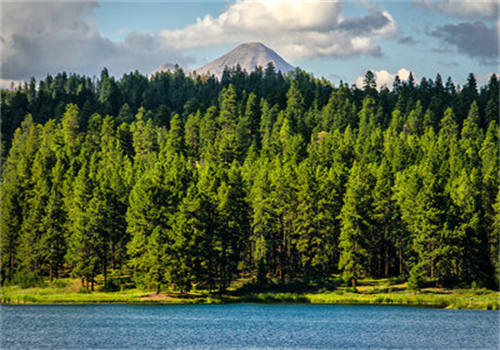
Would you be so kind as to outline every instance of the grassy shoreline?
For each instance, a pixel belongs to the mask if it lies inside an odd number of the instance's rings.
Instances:
[[[407,290],[405,285],[393,286],[396,288],[382,289],[371,286],[361,286],[356,290],[340,287],[332,291],[308,292],[301,293],[285,292],[264,292],[246,293],[239,295],[231,291],[223,295],[216,295],[201,291],[183,295],[173,292],[164,292],[157,295],[150,291],[138,289],[130,289],[115,292],[95,291],[91,293],[81,292],[76,288],[74,283],[69,283],[63,287],[55,285],[24,289],[17,286],[5,286],[0,289],[1,304],[87,304],[110,303],[139,304],[196,304],[227,303],[296,303],[354,305],[391,305],[462,309],[500,310],[500,292],[483,289],[455,289],[427,288],[417,292]]]

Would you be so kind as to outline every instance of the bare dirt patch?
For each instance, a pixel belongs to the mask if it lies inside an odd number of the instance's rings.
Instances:
[[[160,300],[171,301],[175,301],[178,299],[163,293],[155,294],[157,293],[151,293],[153,294],[149,294],[142,296],[141,295],[141,300]]]

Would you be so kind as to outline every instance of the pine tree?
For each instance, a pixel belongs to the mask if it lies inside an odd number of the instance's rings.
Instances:
[[[256,176],[251,190],[252,210],[252,219],[251,254],[256,265],[261,264],[261,273],[267,274],[267,270],[272,271],[276,271],[275,246],[279,243],[279,238],[275,236],[279,229],[278,215],[275,200],[271,195],[272,187],[270,176],[271,167],[269,161],[261,158],[259,162],[261,166]]]
[[[275,204],[278,224],[277,241],[277,253],[279,264],[279,276],[282,283],[286,282],[287,278],[293,278],[293,271],[291,270],[293,263],[292,259],[297,257],[292,255],[292,242],[293,222],[295,219],[297,203],[295,194],[296,174],[296,170],[294,162],[290,161],[275,159],[272,166],[271,178],[272,188],[272,192],[269,194]]]
[[[499,261],[498,256],[499,245],[498,232],[499,227],[497,222],[498,214],[498,199],[499,179],[498,174],[499,170],[498,149],[498,128],[496,122],[492,121],[487,129],[486,134],[479,153],[481,160],[481,196],[482,216],[481,221],[484,231],[487,232],[489,249],[490,263],[492,270],[489,276],[493,276],[493,281],[492,285],[498,282]]]
[[[199,159],[200,148],[201,146],[200,130],[200,126],[201,118],[199,110],[196,114],[190,114],[187,119],[185,126],[185,138],[186,152],[188,156],[195,159]]]
[[[251,138],[251,143],[255,143],[256,145],[260,147],[260,136],[259,132],[261,121],[260,108],[258,99],[255,93],[252,92],[248,97],[246,104],[245,112],[244,116],[248,122],[248,128],[250,132]]]
[[[45,215],[41,222],[45,230],[45,234],[43,235],[41,244],[42,248],[44,261],[48,264],[49,270],[49,279],[57,278],[64,262],[64,257],[67,248],[67,244],[65,234],[65,224],[67,219],[67,215],[64,209],[65,208],[60,186],[63,180],[64,165],[59,157],[52,171],[52,186],[45,211]]]
[[[104,222],[99,222],[101,218],[102,212],[101,202],[98,197],[99,192],[93,193],[92,188],[92,184],[89,178],[90,170],[90,165],[84,162],[74,182],[71,206],[67,216],[70,218],[69,227],[70,236],[68,242],[68,249],[65,257],[72,270],[72,275],[79,277],[87,282],[86,287],[88,290],[90,282],[93,286],[95,276],[97,272],[99,257],[95,249],[98,245],[96,233],[91,230],[98,229],[97,225],[104,225]],[[91,228],[90,220],[97,220],[97,222],[93,221]]]
[[[185,148],[184,145],[184,128],[180,119],[180,117],[177,113],[172,119],[170,123],[170,127],[167,138],[167,146],[168,150],[174,152],[183,153]]]
[[[338,236],[337,223],[334,216],[338,215],[335,201],[338,197],[337,179],[333,170],[318,166],[315,170],[307,160],[298,167],[298,186],[297,195],[298,199],[297,216],[294,222],[294,238],[305,276],[325,276],[329,271],[334,258]]]
[[[31,115],[28,115],[20,127],[16,130],[9,153],[2,172],[1,196],[0,206],[1,204],[1,226],[2,238],[1,242],[2,274],[2,280],[6,279],[11,280],[19,266],[19,253],[20,235],[23,224],[23,218],[27,215],[28,195],[32,186],[31,182],[32,172],[32,167],[39,145],[40,139],[39,135],[40,131],[34,123]]]
[[[219,156],[219,160],[227,165],[231,164],[234,159],[241,159],[242,155],[239,143],[238,126],[238,114],[236,100],[236,93],[232,84],[229,87],[223,91],[221,96],[220,111],[217,121],[220,131],[218,132],[216,141],[217,145],[217,152]]]
[[[462,150],[465,153],[467,161],[467,168],[470,170],[479,166],[480,161],[479,158],[479,149],[481,148],[481,144],[483,140],[483,134],[478,125],[480,119],[478,107],[477,103],[474,101],[471,105],[468,116],[464,121],[461,133],[461,138],[460,142]]]
[[[301,92],[297,80],[293,80],[289,89],[286,96],[287,98],[287,106],[285,112],[285,117],[289,120],[291,132],[296,133],[305,131],[305,127],[304,120],[305,113],[304,100]],[[302,136],[307,138],[307,134]]]
[[[227,179],[221,183],[217,191],[217,208],[221,224],[216,233],[217,260],[218,264],[217,279],[217,284],[220,292],[225,291],[237,274],[238,264],[248,238],[249,226],[249,206],[246,200],[246,193],[241,175],[241,170],[235,161],[227,173]]]
[[[446,242],[450,232],[445,221],[446,195],[444,191],[445,179],[437,177],[439,162],[436,158],[437,153],[434,143],[431,138],[427,151],[430,158],[424,159],[421,163],[411,167],[396,177],[395,197],[401,210],[401,216],[413,238],[413,249],[418,256],[418,263],[414,268],[423,270],[431,279],[443,277],[438,267],[441,262],[446,262],[447,255]]]
[[[369,168],[355,161],[351,169],[344,199],[344,204],[340,213],[341,229],[339,240],[340,255],[339,264],[339,269],[342,270],[342,277],[346,282],[351,281],[354,288],[357,280],[365,275],[369,272],[369,252],[367,249],[367,241],[374,229],[372,221],[370,192],[372,187],[371,183],[373,182]]]
[[[377,275],[387,277],[390,273],[391,263],[390,259],[396,252],[399,259],[399,264],[402,265],[402,261],[404,234],[395,201],[393,198],[393,178],[388,165],[384,162],[376,170],[376,182],[372,192],[373,200],[372,204],[373,208],[373,215],[374,224],[377,228],[375,237],[377,252],[376,256],[378,257],[375,268]],[[374,249],[371,254],[375,254]]]
[[[201,121],[200,130],[200,158],[208,160],[215,160],[216,153],[215,144],[217,133],[216,117],[217,111],[216,106],[211,106],[213,107],[208,108]]]

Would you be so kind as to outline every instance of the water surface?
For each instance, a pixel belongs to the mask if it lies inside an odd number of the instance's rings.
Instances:
[[[232,305],[37,305],[30,306],[14,305],[1,306],[1,349],[28,349],[33,348],[56,349],[272,349],[499,349],[498,329],[500,312],[494,311],[450,310],[388,306],[291,305],[236,304]]]

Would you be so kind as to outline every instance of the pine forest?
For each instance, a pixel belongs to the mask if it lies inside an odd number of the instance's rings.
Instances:
[[[397,278],[414,288],[429,286],[498,288],[500,206],[498,156],[499,81],[495,75],[482,87],[471,73],[462,87],[449,78],[395,80],[393,87],[378,87],[371,71],[366,72],[363,88],[321,80],[299,69],[283,74],[270,65],[248,73],[238,68],[226,69],[220,81],[212,76],[187,75],[180,69],[147,76],[134,72],[115,79],[105,68],[98,78],[62,73],[9,90],[1,90],[2,124],[1,225],[1,283],[14,284],[24,279],[56,279],[69,276],[80,279],[91,291],[98,275],[103,277],[105,286],[115,283],[110,277],[117,270],[129,276],[134,285],[158,291],[166,287],[185,292],[197,287],[223,293],[238,277],[251,276],[256,286],[307,281],[327,285],[335,275],[352,288],[360,278]]]

